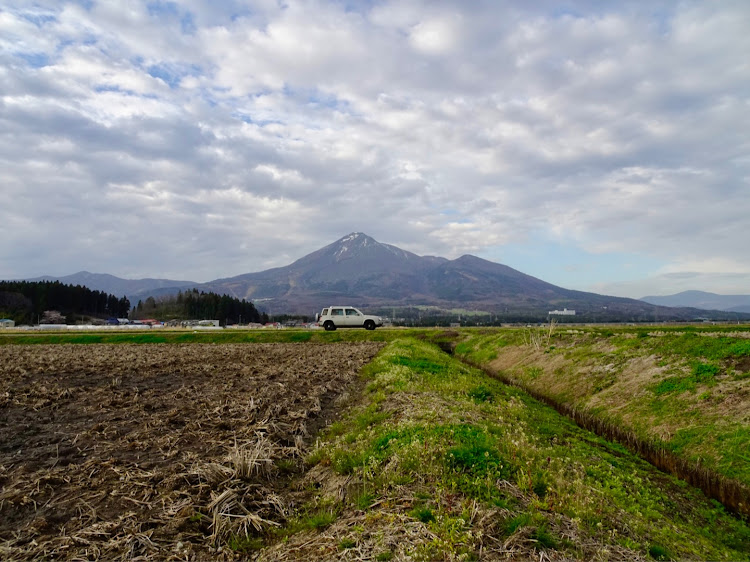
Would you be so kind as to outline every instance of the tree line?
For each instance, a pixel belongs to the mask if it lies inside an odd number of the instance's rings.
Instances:
[[[0,281],[0,317],[12,319],[18,324],[30,324],[40,321],[45,311],[59,311],[67,323],[73,323],[82,316],[97,318],[120,317],[127,317],[130,309],[130,301],[125,297],[120,297],[101,291],[93,290],[81,285],[69,285],[56,281]]]
[[[266,313],[260,313],[252,302],[210,292],[204,292],[193,289],[173,295],[157,298],[149,297],[144,301],[139,301],[131,313],[131,319],[142,319],[153,318],[161,320],[219,320],[222,325],[241,323],[268,323],[268,317]]]

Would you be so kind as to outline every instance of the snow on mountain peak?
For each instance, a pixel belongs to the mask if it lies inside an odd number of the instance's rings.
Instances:
[[[366,235],[358,232],[354,232],[339,240],[338,243],[338,248],[334,254],[337,259],[345,256],[358,248],[363,248],[371,245],[371,242],[376,242]]]

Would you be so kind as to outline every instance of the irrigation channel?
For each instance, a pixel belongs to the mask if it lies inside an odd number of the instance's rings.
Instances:
[[[536,399],[552,407],[559,413],[570,419],[580,427],[608,440],[619,443],[660,470],[676,477],[701,490],[710,498],[718,500],[728,511],[750,517],[750,488],[735,480],[728,479],[701,465],[679,457],[667,449],[663,443],[641,439],[633,432],[605,421],[587,412],[571,407],[522,384],[500,372],[462,357],[454,355],[455,342],[444,341],[437,344],[442,350],[470,366],[481,370],[491,377],[505,384],[522,390]]]

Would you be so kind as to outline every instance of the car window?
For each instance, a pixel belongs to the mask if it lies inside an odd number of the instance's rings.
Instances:
[[[353,309],[346,309],[346,315],[349,316],[359,316],[360,314],[357,310]]]
[[[321,316],[326,316],[328,313],[328,309],[326,308],[324,308],[321,313]]]
[[[339,308],[335,308],[331,310],[331,315],[334,316],[344,316],[344,310]]]

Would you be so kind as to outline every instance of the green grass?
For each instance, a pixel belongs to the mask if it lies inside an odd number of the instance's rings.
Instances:
[[[497,438],[484,432],[482,428],[469,424],[454,427],[450,429],[451,435],[455,444],[446,451],[446,465],[450,470],[474,476],[508,479],[514,474],[514,468],[508,460],[501,457],[498,451]]]
[[[696,388],[696,381],[694,377],[668,377],[652,387],[654,393],[659,396],[672,393],[681,393],[687,391],[694,391]]]
[[[250,554],[260,550],[265,546],[262,538],[256,537],[237,535],[232,535],[227,542],[228,547],[235,552],[246,554]]]
[[[712,363],[707,363],[695,360],[690,362],[691,372],[690,376],[673,376],[662,380],[656,385],[652,387],[653,392],[657,395],[673,393],[679,393],[687,391],[695,391],[698,385],[713,383],[715,378],[721,371],[720,367]]]
[[[437,374],[445,371],[447,361],[438,362],[422,358],[398,357],[393,360],[395,364],[404,366],[418,373],[427,372],[433,374]]]
[[[692,332],[678,335],[672,335],[661,338],[651,338],[656,341],[650,342],[650,347],[658,352],[694,358],[704,358],[710,360],[719,360],[734,357],[750,356],[750,341],[727,336],[717,337],[711,337],[701,336],[700,333]]]
[[[357,545],[356,541],[350,538],[346,537],[339,542],[339,549],[341,550],[345,550],[353,548]]]
[[[479,363],[487,363],[497,358],[498,354],[498,349],[505,343],[503,339],[497,338],[495,334],[485,335],[474,333],[470,342],[459,342],[456,346],[455,353],[459,355],[466,355],[471,351],[473,360]]]
[[[455,354],[486,367],[493,352],[500,356],[510,349],[518,364],[501,373],[522,386],[567,408],[590,413],[598,418],[600,425],[615,427],[644,442],[662,441],[665,448],[726,478],[737,480],[750,488],[750,463],[742,462],[742,456],[750,457],[750,414],[744,415],[738,401],[747,403],[744,412],[750,412],[750,373],[746,372],[750,346],[747,326],[667,326],[595,328],[556,326],[546,353],[530,344],[526,328],[477,332],[467,331]],[[652,372],[652,376],[638,376],[642,372]],[[555,361],[554,369],[549,366],[551,360]]]
[[[286,540],[290,536],[303,531],[313,531],[320,532],[330,527],[336,521],[339,516],[339,506],[335,505],[328,499],[318,499],[318,501],[307,502],[301,506],[288,518],[286,526],[276,529],[272,529],[269,536],[267,538],[269,542],[280,538]]]
[[[720,374],[721,370],[719,366],[712,363],[707,363],[700,361],[692,361],[691,363],[692,376],[695,378],[696,382],[703,383],[712,381],[716,375]]]
[[[642,556],[667,556],[691,559],[745,559],[750,557],[750,532],[746,524],[731,517],[697,491],[658,472],[623,448],[585,431],[521,391],[501,384],[445,355],[427,342],[404,338],[390,343],[362,373],[369,381],[363,403],[343,419],[313,453],[315,462],[347,477],[361,490],[342,502],[341,509],[363,510],[373,504],[391,505],[412,496],[412,505],[403,507],[407,516],[430,528],[434,541],[409,551],[411,556],[421,559],[477,556],[480,540],[469,522],[481,518],[471,510],[501,508],[510,512],[502,530],[508,537],[523,530],[540,548],[559,551],[559,557],[584,558],[581,548],[562,536],[556,526],[558,516],[574,522],[581,537],[619,545],[627,544]],[[367,501],[362,500],[362,487],[367,490]],[[620,534],[626,528],[626,542]]]
[[[367,510],[373,503],[375,499],[375,495],[371,492],[365,490],[359,494],[354,497],[354,503],[356,507],[360,510]]]
[[[691,372],[690,375],[681,377],[667,377],[653,387],[654,394],[658,395],[684,392],[688,391],[693,392],[701,384],[710,384],[715,382],[715,377],[722,371],[719,366],[712,363],[705,363],[702,361],[690,361]]]
[[[411,516],[425,524],[435,521],[435,515],[433,511],[428,507],[415,507],[410,513]]]
[[[321,329],[247,329],[201,330],[160,328],[151,330],[135,331],[45,332],[18,332],[0,333],[0,345],[67,344],[113,344],[128,343],[137,344],[160,343],[298,343],[323,343],[377,341],[387,342],[407,336],[433,341],[447,341],[455,337],[444,335],[456,332],[442,328],[378,329],[371,331],[360,329],[341,329],[331,332],[327,332]]]
[[[323,510],[306,517],[303,521],[303,526],[312,529],[321,530],[326,528],[332,524],[336,520],[336,515],[331,512]]]
[[[667,549],[658,544],[654,544],[649,547],[648,552],[649,556],[655,560],[662,561],[666,561],[672,558]]]
[[[494,398],[492,391],[485,385],[479,385],[471,389],[466,394],[477,402],[492,402]]]
[[[128,332],[86,332],[24,333],[0,334],[0,345],[67,344],[103,344],[204,343],[303,343],[307,342],[320,343],[374,341],[390,341],[400,335],[398,331],[378,329],[372,332],[355,329],[326,332],[322,330],[285,329],[281,330],[251,330],[231,329],[216,331],[152,329],[148,331]],[[419,330],[414,333],[434,333],[434,330]]]
[[[528,512],[524,512],[520,514],[513,517],[506,522],[505,527],[505,533],[508,537],[513,534],[520,529],[524,527],[529,526],[532,522],[532,514]]]

